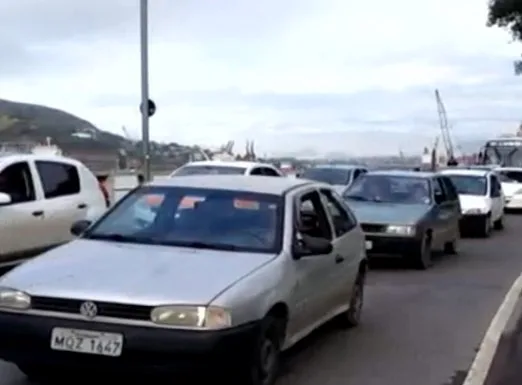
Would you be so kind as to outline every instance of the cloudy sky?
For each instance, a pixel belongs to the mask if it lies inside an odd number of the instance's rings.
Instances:
[[[437,112],[433,89],[440,88],[456,138],[461,142],[514,130],[522,118],[522,78],[514,77],[512,61],[522,54],[522,44],[510,44],[510,36],[504,31],[486,28],[486,0],[378,0],[363,2],[338,0],[150,0],[150,93],[157,103],[158,111],[151,121],[151,138],[159,140],[218,145],[232,138],[241,146],[245,139],[255,139],[258,153],[343,152],[353,154],[396,153],[400,147],[405,153],[416,153],[437,134]],[[0,2],[0,98],[44,104],[66,110],[90,121],[100,128],[120,133],[123,124],[136,139],[140,134],[139,0],[18,0]]]

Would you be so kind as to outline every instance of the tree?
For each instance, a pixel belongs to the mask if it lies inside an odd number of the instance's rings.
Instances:
[[[522,1],[518,0],[490,0],[487,25],[490,27],[495,26],[507,29],[511,34],[514,40],[518,41],[522,41]]]

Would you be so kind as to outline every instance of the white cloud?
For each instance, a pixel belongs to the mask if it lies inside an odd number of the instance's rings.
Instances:
[[[487,2],[438,0],[379,0],[358,4],[341,0],[266,0],[262,2],[235,0],[175,2],[171,0],[150,1],[150,91],[158,106],[158,113],[151,121],[152,137],[161,140],[218,144],[229,139],[256,139],[262,152],[280,152],[315,146],[318,152],[344,151],[354,153],[378,151],[396,152],[399,145],[413,149],[432,140],[437,130],[433,89],[440,88],[458,136],[493,134],[497,126],[516,126],[520,116],[517,103],[522,95],[522,82],[512,76],[512,60],[519,55],[521,46],[509,43],[507,32],[485,28]],[[119,132],[122,125],[138,137],[140,121],[138,110],[140,98],[138,12],[138,1],[84,2],[46,0],[45,7],[36,0],[18,0],[13,6],[0,5],[0,36],[14,36],[7,45],[0,42],[5,60],[0,63],[0,89],[4,98],[47,104],[75,113],[104,129]],[[396,132],[377,146],[368,132]]]

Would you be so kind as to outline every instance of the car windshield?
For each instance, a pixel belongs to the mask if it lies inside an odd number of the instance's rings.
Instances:
[[[344,194],[344,198],[350,200],[408,204],[431,204],[431,199],[430,186],[429,181],[425,178],[411,176],[401,176],[381,174],[370,174],[361,175],[355,182]]]
[[[487,180],[485,177],[469,175],[456,175],[446,174],[452,181],[458,193],[464,195],[472,195],[483,196],[487,194]]]
[[[118,204],[85,234],[85,238],[123,242],[204,248],[220,250],[262,252],[277,253],[281,248],[283,200],[280,196],[247,192],[211,189],[200,189],[177,187],[161,187],[145,186],[131,193]]]
[[[188,165],[180,168],[173,173],[172,176],[179,176],[202,175],[240,175],[245,174],[246,168],[242,167],[229,166],[209,165],[194,165],[192,166]]]
[[[514,170],[498,170],[497,173],[501,182],[514,183],[522,183],[522,171]]]
[[[326,183],[333,185],[347,185],[350,180],[352,170],[321,167],[314,167],[306,170],[301,174],[301,178],[308,179],[321,182]]]

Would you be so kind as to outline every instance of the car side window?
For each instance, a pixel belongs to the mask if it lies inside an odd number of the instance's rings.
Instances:
[[[501,186],[499,182],[497,177],[493,175],[490,175],[489,179],[490,197],[495,198],[497,198],[501,196]]]
[[[80,193],[81,188],[80,184],[80,180],[77,168],[73,165],[51,161],[36,161],[36,165],[44,192],[45,199],[49,199],[64,196],[74,195]]]
[[[439,196],[439,198],[436,198],[436,203],[440,204],[441,203],[445,202],[448,200],[441,179],[437,177],[438,178],[432,179],[434,195],[435,197]]]
[[[322,189],[321,194],[325,200],[325,205],[329,213],[332,218],[333,224],[336,237],[340,237],[348,232],[354,228],[357,224],[355,217],[351,215],[340,201],[334,194],[331,190],[326,189]]]
[[[448,200],[453,201],[458,200],[458,194],[456,189],[451,179],[446,176],[442,176],[441,179],[444,185]]]
[[[36,199],[35,190],[30,168],[27,162],[18,162],[5,167],[0,173],[0,192],[8,194],[11,198],[11,204],[18,204],[33,201]]]
[[[262,170],[263,175],[267,176],[271,176],[278,177],[280,176],[276,171],[268,167],[264,167]]]
[[[300,197],[297,203],[297,213],[296,224],[298,233],[312,237],[332,240],[332,230],[324,207],[322,203],[320,195],[316,190],[305,194]]]
[[[258,176],[263,175],[263,171],[262,168],[258,167],[257,167],[253,169],[252,169],[250,173],[250,175],[256,175]]]

